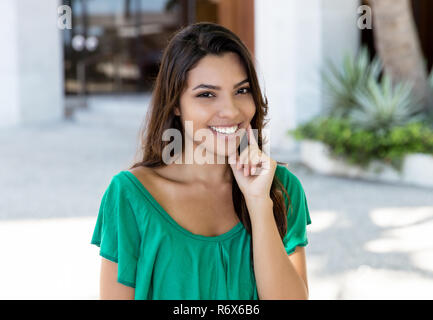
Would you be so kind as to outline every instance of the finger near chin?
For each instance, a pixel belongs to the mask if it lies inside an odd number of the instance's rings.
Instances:
[[[237,159],[236,160],[236,155],[232,154],[228,156],[227,161],[228,159],[228,164],[235,165],[236,165]]]
[[[262,157],[260,157],[257,153],[256,155],[252,157],[251,161],[255,166],[259,165],[262,161]]]
[[[248,152],[247,147],[239,156],[240,163],[243,165],[248,164],[249,153]]]
[[[238,171],[239,170],[243,169],[243,165],[240,160],[239,158],[236,163],[236,167]]]
[[[270,170],[262,167],[258,167],[260,168],[257,168],[255,174],[257,176],[264,175]]]
[[[250,167],[247,163],[245,166],[244,164],[244,171],[243,169],[244,176],[248,176],[249,174]]]
[[[242,165],[249,164],[257,164],[258,161],[259,163],[260,158],[258,153],[256,151],[249,148],[247,148],[239,155],[240,162]]]

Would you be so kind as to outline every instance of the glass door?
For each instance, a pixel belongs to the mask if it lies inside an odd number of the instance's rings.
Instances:
[[[192,19],[188,14],[192,1],[178,0],[65,0],[64,3],[72,8],[72,29],[64,31],[65,77],[65,94],[140,92],[150,90],[157,73],[162,52],[170,35],[183,25],[187,24]]]

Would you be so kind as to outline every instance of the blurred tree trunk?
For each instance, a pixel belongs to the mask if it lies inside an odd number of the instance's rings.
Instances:
[[[373,25],[373,32],[375,40],[375,46],[378,53],[384,64],[385,72],[389,74],[394,81],[410,81],[414,86],[414,93],[416,97],[422,100],[426,107],[432,111],[432,94],[429,88],[427,78],[427,68],[420,44],[418,35],[415,24],[410,0],[367,0],[372,7]]]

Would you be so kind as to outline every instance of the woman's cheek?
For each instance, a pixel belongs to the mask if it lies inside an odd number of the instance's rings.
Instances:
[[[254,104],[253,104],[249,106],[247,113],[249,115],[250,121],[251,121],[254,116],[256,112],[256,108]]]

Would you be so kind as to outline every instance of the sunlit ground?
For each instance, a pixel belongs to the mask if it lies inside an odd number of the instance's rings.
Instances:
[[[383,259],[387,260],[387,253],[391,261],[395,254],[402,253],[409,259],[409,264],[400,266],[399,270],[390,269],[385,266],[375,265],[374,267],[367,264],[371,260],[366,259],[365,263],[352,270],[330,276],[321,276],[320,271],[328,261],[327,256],[338,253],[331,247],[327,250],[323,248],[324,253],[320,255],[309,255],[309,267],[311,299],[433,299],[433,207],[382,208],[373,210],[365,217],[377,226],[383,228],[383,232],[377,238],[365,243],[362,248],[354,247],[346,254],[351,255],[358,255],[357,260],[362,261],[362,250],[383,255]],[[312,213],[313,224],[308,229],[312,236],[333,227],[338,233],[338,213],[330,211],[317,211]],[[344,259],[340,263],[345,264]]]
[[[37,220],[4,221],[0,223],[0,240],[2,244],[2,261],[0,277],[1,288],[0,293],[0,299],[98,299],[99,289],[99,267],[98,248],[90,245],[90,239],[89,235],[94,226],[95,218],[86,218],[43,219]]]

